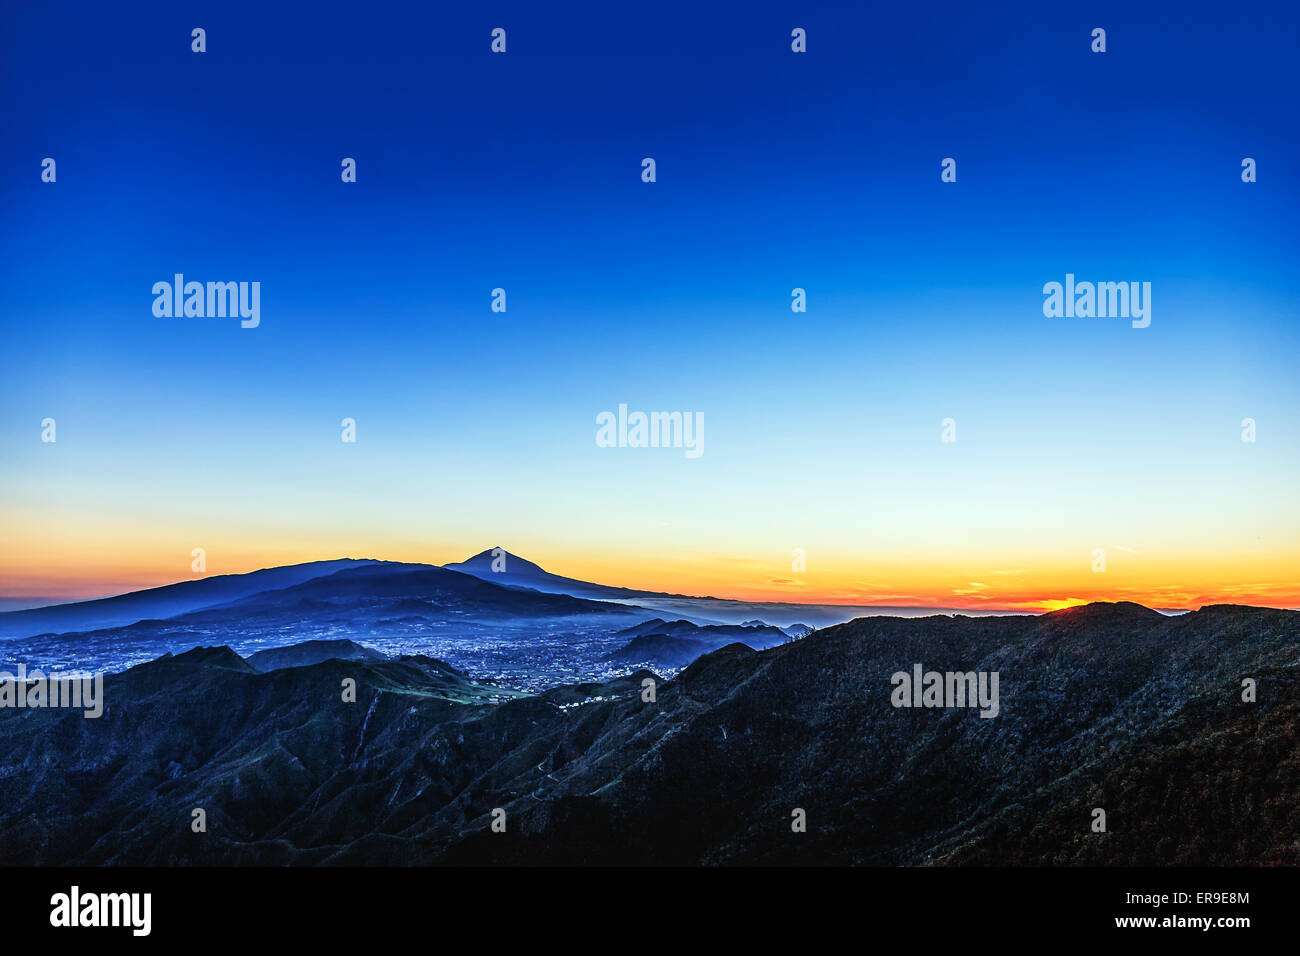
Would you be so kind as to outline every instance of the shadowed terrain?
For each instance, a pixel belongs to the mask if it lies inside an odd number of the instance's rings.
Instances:
[[[58,711],[0,711],[0,860],[5,863],[296,864],[550,863],[659,864],[1236,864],[1300,862],[1299,612],[1222,605],[1171,618],[1134,604],[1100,604],[1032,617],[865,618],[759,652],[732,644],[700,659],[643,701],[648,672],[526,696],[468,677],[429,657],[325,661],[261,673],[227,648],[205,648],[139,666],[105,681],[106,713],[97,721]],[[1001,711],[989,720],[972,708],[895,708],[890,675],[919,665],[939,671],[998,671]],[[1107,809],[1108,833],[1090,832],[1093,807]],[[1258,680],[1258,702],[1242,702],[1242,678]],[[491,810],[505,808],[507,832],[490,832]],[[791,832],[792,809],[807,811],[807,833]],[[196,806],[207,811],[207,833],[189,829]],[[356,703],[340,699],[346,678],[357,681]]]

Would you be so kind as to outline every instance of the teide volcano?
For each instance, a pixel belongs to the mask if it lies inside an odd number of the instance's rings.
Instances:
[[[497,547],[476,554],[462,562],[450,563],[443,566],[447,570],[456,571],[498,584],[544,592],[598,600],[629,599],[638,597],[669,596],[655,592],[603,585],[553,574],[532,562]]]

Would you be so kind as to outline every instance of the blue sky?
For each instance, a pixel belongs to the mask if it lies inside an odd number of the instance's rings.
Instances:
[[[1208,587],[1214,555],[1261,540],[1272,564],[1250,567],[1239,584],[1294,568],[1297,376],[1296,8],[1292,5],[934,4],[909,9],[757,3],[584,9],[581,5],[281,11],[264,4],[141,4],[126,10],[57,3],[6,10],[1,95],[6,124],[0,163],[5,380],[0,389],[0,540],[34,558],[0,566],[0,590],[24,592],[73,576],[91,591],[188,572],[190,541],[219,540],[230,571],[271,555],[305,559],[346,553],[453,559],[499,542],[562,570],[589,571],[610,555],[635,585],[755,586],[797,546],[825,555],[837,574],[812,587],[823,597],[868,581],[907,593],[909,577],[875,582],[888,567],[953,559],[953,581],[1008,562],[1043,569],[1040,591],[1069,589],[1059,569],[1107,535],[1159,543],[1151,555],[1199,555]],[[704,458],[594,447],[594,416],[625,401],[634,408],[700,410],[707,420]],[[1065,276],[1153,283],[1153,324],[1043,318],[1041,286]],[[153,317],[151,285],[178,272],[193,280],[260,280],[262,323]],[[59,421],[58,458],[33,438],[45,415]],[[1260,421],[1261,439],[1245,459],[1238,426],[1245,415]],[[939,420],[958,420],[956,446],[938,444]],[[359,421],[356,447],[338,442],[341,418]],[[341,157],[358,159],[358,183],[339,182]],[[507,28],[508,53],[489,53],[489,32]],[[957,158],[958,183],[940,183],[939,161]],[[39,182],[42,157],[57,158],[57,184]],[[808,54],[789,52],[794,26],[808,30]],[[1259,161],[1259,182],[1240,182],[1242,157]],[[490,289],[507,289],[508,312],[489,312]],[[808,289],[808,313],[790,313],[794,286]],[[189,51],[193,26],[207,29],[207,53]],[[658,182],[640,182],[644,156],[656,158]],[[1107,29],[1107,53],[1088,49],[1096,26]]]

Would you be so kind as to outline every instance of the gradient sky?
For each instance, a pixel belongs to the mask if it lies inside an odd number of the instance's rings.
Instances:
[[[844,603],[1040,608],[1101,597],[1175,608],[1223,601],[1300,607],[1300,343],[1296,5],[1103,3],[826,6],[750,3],[607,7],[593,14],[576,5],[344,7],[288,15],[269,4],[10,4],[0,34],[0,312],[5,346],[0,394],[0,597],[91,597],[190,578],[191,548],[206,548],[209,574],[343,555],[444,563],[499,544],[556,572],[621,585],[744,598]],[[230,319],[154,318],[152,284],[179,272],[194,280],[262,282],[262,325],[249,331]],[[1152,322],[1043,318],[1041,286],[1070,272],[1082,279],[1152,282]],[[705,454],[595,446],[595,416],[619,405],[704,413]],[[510,52],[491,55],[489,32],[506,27]],[[341,157],[358,159],[358,183],[339,182]],[[940,183],[940,159],[958,159],[958,183]],[[808,54],[788,50],[794,26],[808,29]],[[193,26],[207,29],[208,53],[189,52]],[[58,160],[58,183],[39,182],[43,157]],[[790,312],[793,287],[808,289],[808,313]],[[1259,161],[1258,183],[1240,182],[1244,156]],[[1108,53],[1090,53],[1090,31],[1107,29]],[[342,418],[357,419],[359,442],[340,442]],[[640,182],[644,156],[657,159],[658,183]],[[508,290],[508,313],[488,310],[496,286]],[[39,441],[44,417],[57,419],[58,443]],[[943,418],[957,420],[957,443],[939,441]],[[1257,443],[1240,441],[1244,417],[1258,422]],[[1091,571],[1094,548],[1107,550],[1107,573]],[[807,551],[807,572],[791,573],[794,548]]]

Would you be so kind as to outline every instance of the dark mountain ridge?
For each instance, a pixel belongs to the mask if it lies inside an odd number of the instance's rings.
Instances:
[[[609,655],[609,660],[624,663],[640,663],[652,666],[676,669],[687,665],[699,657],[733,643],[740,643],[758,651],[790,641],[791,637],[785,630],[759,622],[733,625],[698,625],[686,620],[666,621],[656,618],[616,632],[615,637],[629,637],[629,642]]]
[[[271,648],[251,654],[245,660],[256,670],[262,672],[290,667],[306,666],[328,660],[386,660],[386,655],[347,639],[313,640],[279,648]]]
[[[51,711],[0,711],[0,862],[53,864],[588,863],[628,864],[845,863],[1297,863],[1300,820],[1296,718],[1300,713],[1300,612],[1218,606],[1172,618],[1123,607],[1098,605],[1032,617],[864,618],[759,652],[735,643],[705,655],[669,682],[645,672],[521,698],[427,658],[319,663],[261,674],[227,648],[177,655],[107,678],[103,718]],[[998,671],[1001,709],[992,720],[969,708],[898,708],[891,703],[891,675],[919,665],[938,671]],[[1108,809],[1109,833],[1090,832],[1092,806]],[[208,810],[208,833],[190,832],[192,808]],[[507,833],[490,832],[490,814],[498,806],[507,812]],[[807,833],[791,832],[792,809],[807,812]],[[341,682],[357,681],[357,703],[340,701]],[[1256,703],[1240,697],[1246,676],[1259,682]],[[646,679],[657,683],[653,702],[643,696]]]

